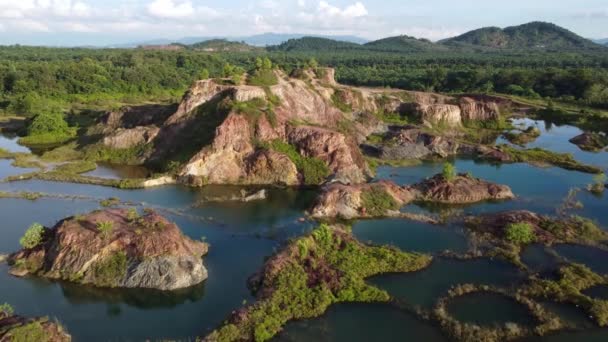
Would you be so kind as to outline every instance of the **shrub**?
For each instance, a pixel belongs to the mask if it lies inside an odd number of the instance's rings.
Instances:
[[[10,330],[11,340],[13,342],[26,342],[37,341],[44,342],[49,341],[48,337],[39,321],[35,321],[15,328]]]
[[[100,233],[104,235],[104,237],[108,237],[112,232],[114,228],[113,223],[109,221],[101,221],[96,224],[97,228],[100,232]]]
[[[593,177],[593,184],[588,185],[588,189],[590,192],[597,193],[601,193],[605,190],[607,178],[605,174],[603,172],[602,174],[598,174]]]
[[[14,313],[14,309],[13,308],[10,304],[6,303],[0,305],[0,313],[3,313],[9,316],[10,316]]]
[[[139,219],[141,217],[135,208],[130,208],[128,211],[127,215],[127,219],[131,222],[133,222]]]
[[[19,241],[21,246],[26,249],[31,249],[36,247],[42,242],[44,231],[44,227],[38,223],[34,223],[28,228],[23,237]]]
[[[535,240],[535,235],[533,227],[527,223],[515,223],[507,226],[506,233],[507,240],[513,243],[518,244],[529,244]]]
[[[451,163],[447,162],[443,165],[443,169],[442,173],[444,178],[448,181],[453,181],[456,177],[456,169],[454,165]]]

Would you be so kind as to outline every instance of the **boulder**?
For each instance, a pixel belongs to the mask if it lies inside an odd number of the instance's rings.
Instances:
[[[457,176],[452,180],[447,180],[443,175],[439,174],[433,177],[412,186],[412,189],[419,192],[418,200],[436,203],[457,204],[467,204],[490,200],[500,200],[511,199],[515,197],[511,190],[508,186],[491,183],[465,174],[461,174]]]
[[[408,126],[390,131],[387,138],[390,143],[380,146],[380,158],[392,160],[399,159],[419,159],[432,156],[438,156],[444,158],[459,153],[460,144],[455,140],[450,138],[427,133],[418,128],[411,126]]]
[[[163,290],[173,290],[190,287],[200,283],[207,278],[207,271],[203,264],[202,257],[208,252],[208,244],[195,241],[183,235],[177,226],[154,212],[149,212],[142,216],[125,209],[111,209],[102,211],[96,211],[87,215],[69,218],[61,221],[52,228],[45,228],[42,241],[32,249],[24,249],[11,255],[8,260],[13,275],[22,276],[30,274],[52,279],[57,279],[101,287],[144,288]]]
[[[572,143],[576,145],[581,149],[585,151],[589,151],[596,152],[600,151],[605,148],[608,144],[608,138],[605,134],[586,132],[569,140]]]

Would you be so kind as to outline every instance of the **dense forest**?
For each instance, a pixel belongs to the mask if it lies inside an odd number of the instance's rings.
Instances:
[[[389,38],[362,45],[319,38],[303,38],[265,49],[253,49],[247,52],[242,43],[232,44],[222,41],[194,45],[180,50],[146,49],[99,49],[26,47],[20,46],[0,47],[0,113],[11,115],[33,115],[43,111],[79,108],[95,108],[107,109],[127,103],[139,103],[149,101],[176,101],[194,80],[209,77],[235,76],[230,70],[246,71],[255,69],[257,57],[266,56],[276,65],[288,72],[308,64],[314,59],[319,65],[336,67],[338,81],[347,84],[365,86],[388,87],[449,93],[479,92],[508,94],[534,99],[549,99],[599,108],[608,108],[608,49],[594,47],[573,52],[565,49],[561,52],[531,49],[488,50],[483,47],[462,49],[463,41],[481,39],[481,45],[486,44],[489,38],[481,33],[492,33],[524,44],[540,40],[538,27],[532,26],[531,39],[522,43],[522,31],[513,29],[476,31],[454,39],[459,42],[457,48],[404,36]],[[544,33],[548,39],[561,34],[560,44],[570,40],[575,47],[579,42],[568,32],[557,29]],[[219,45],[223,48],[218,51],[202,51],[201,48]],[[239,47],[237,51],[222,51],[232,45]]]

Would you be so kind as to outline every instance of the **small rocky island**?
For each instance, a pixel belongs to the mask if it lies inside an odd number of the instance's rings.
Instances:
[[[36,224],[31,227],[21,241],[23,249],[9,256],[10,273],[16,276],[34,275],[52,279],[58,279],[100,287],[143,288],[163,290],[173,290],[190,287],[200,283],[207,278],[207,271],[203,264],[202,257],[208,252],[208,244],[193,240],[183,235],[177,226],[153,211],[147,211],[143,216],[133,209],[111,209],[100,211],[96,211],[86,215],[70,217],[59,222],[52,228],[45,228]]]
[[[0,341],[4,342],[13,341],[42,341],[65,342],[71,341],[71,336],[65,332],[62,326],[52,322],[47,318],[26,318],[14,314],[12,308],[6,304],[0,306]]]
[[[448,177],[442,174],[438,174],[417,184],[401,187],[390,181],[384,181],[359,185],[352,185],[332,184],[325,187],[310,211],[311,216],[317,218],[342,218],[347,219],[398,216],[400,208],[414,201],[450,204],[469,204],[489,200],[507,200],[515,197],[510,188],[505,185],[494,184],[466,174],[461,174]]]

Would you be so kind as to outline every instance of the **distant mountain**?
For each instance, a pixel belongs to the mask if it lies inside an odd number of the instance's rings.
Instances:
[[[291,39],[298,39],[306,37],[310,37],[323,38],[360,44],[368,42],[368,41],[362,38],[354,36],[332,36],[297,34],[287,34],[266,33],[257,35],[238,37],[217,36],[203,37],[186,37],[178,39],[159,39],[123,44],[116,44],[107,47],[116,48],[134,48],[140,46],[154,46],[169,45],[172,43],[176,43],[186,45],[192,45],[201,42],[216,40],[225,40],[235,42],[243,42],[249,45],[261,47],[262,46],[269,46],[281,44]]]
[[[268,47],[268,51],[282,51],[286,52],[291,51],[332,51],[359,50],[363,48],[362,45],[350,42],[335,40],[326,38],[312,37],[305,37],[297,39],[291,39],[278,45]]]
[[[378,40],[364,44],[365,48],[376,51],[395,52],[401,52],[405,53],[412,52],[419,52],[447,50],[449,49],[444,46],[436,44],[426,39],[419,39],[409,36],[403,35],[401,36],[391,37]]]
[[[212,52],[245,52],[254,51],[262,48],[255,47],[242,42],[229,41],[225,39],[212,39],[206,41],[200,42],[186,46],[186,48],[197,50],[207,51]]]
[[[593,41],[598,44],[604,45],[608,44],[608,38],[603,38],[605,39],[594,39]]]
[[[523,49],[554,50],[567,50],[596,49],[601,48],[598,44],[579,36],[568,30],[550,23],[540,22],[530,22],[532,23],[509,27],[503,29],[496,27],[487,27],[468,32],[459,36],[441,41],[440,43],[448,46],[473,47],[478,47],[496,49],[510,49],[514,50]]]
[[[286,34],[268,33],[263,34],[240,38],[240,39],[248,44],[256,46],[264,46],[279,45],[290,40],[295,39],[299,39],[307,37],[322,38],[339,41],[361,44],[368,42],[368,40],[359,37],[346,35],[346,36],[319,35],[303,34]]]

